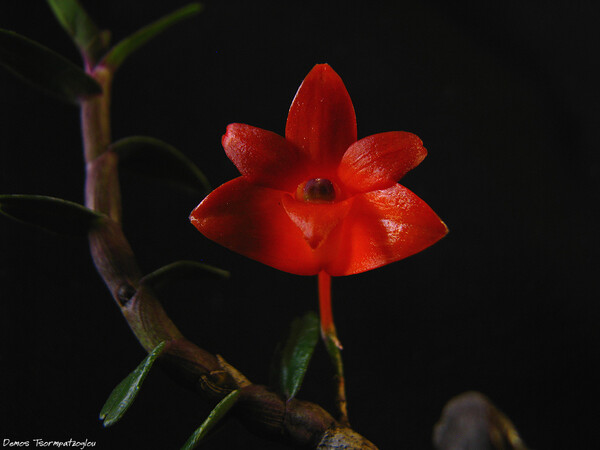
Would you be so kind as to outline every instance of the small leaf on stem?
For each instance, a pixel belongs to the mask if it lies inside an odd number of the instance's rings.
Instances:
[[[210,191],[210,185],[206,177],[197,167],[194,163],[174,147],[158,139],[142,136],[132,136],[118,141],[112,144],[111,148],[119,157],[119,164],[121,168],[170,182],[183,187],[205,194]]]
[[[98,59],[108,48],[110,37],[109,31],[100,31],[77,0],[47,0],[48,3],[54,14],[61,25],[73,40],[87,63],[92,67]]]
[[[56,198],[37,195],[0,195],[0,213],[19,221],[37,226],[49,231],[67,235],[84,236],[105,217],[79,204]]]
[[[193,261],[178,261],[171,264],[164,266],[149,274],[143,277],[140,283],[155,289],[161,288],[165,285],[181,280],[196,280],[200,278],[206,278],[221,279],[230,277],[230,272],[206,264]]]
[[[0,64],[19,77],[35,86],[60,99],[72,103],[77,103],[90,96],[100,94],[102,90],[99,84],[81,69],[65,58],[40,44],[13,32],[0,29]]]
[[[99,416],[105,427],[110,426],[119,421],[131,405],[135,399],[143,382],[153,365],[164,349],[167,342],[163,341],[154,348],[136,369],[127,376],[111,393],[108,399],[102,409]]]
[[[127,57],[154,37],[182,20],[186,19],[198,13],[202,10],[202,5],[197,3],[193,3],[187,5],[156,21],[139,30],[132,35],[124,39],[113,47],[101,62],[103,64],[113,71],[117,70]]]
[[[289,399],[293,398],[299,390],[313,353],[319,336],[319,319],[315,313],[309,312],[300,318],[296,318],[292,323],[290,333],[284,345],[279,349],[280,357],[279,369],[278,390]]]
[[[181,449],[182,450],[191,450],[195,448],[208,433],[226,414],[234,405],[237,401],[240,395],[241,390],[234,390],[218,403],[203,423],[189,438]]]

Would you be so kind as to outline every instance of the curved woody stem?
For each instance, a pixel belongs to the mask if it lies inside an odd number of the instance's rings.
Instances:
[[[81,105],[82,136],[86,167],[85,203],[87,207],[106,216],[101,226],[90,232],[89,239],[93,261],[134,334],[147,352],[163,341],[168,341],[165,350],[159,361],[160,365],[181,384],[213,400],[222,398],[236,388],[241,390],[240,399],[231,412],[253,432],[296,446],[324,449],[377,449],[374,445],[348,427],[345,411],[345,395],[338,395],[343,401],[342,420],[338,423],[321,406],[297,399],[287,400],[264,386],[253,384],[221,358],[202,349],[186,339],[167,315],[152,289],[143,283],[141,271],[121,226],[121,198],[118,177],[118,156],[111,151],[110,112],[110,87],[114,73],[106,66],[91,67],[86,64],[86,72],[102,86],[103,94],[82,100]],[[343,394],[343,379],[339,350],[336,345],[328,345],[329,352],[334,354],[341,388]],[[335,332],[327,329],[328,343],[338,343]],[[329,286],[330,280],[321,275],[323,287]],[[330,294],[323,294],[323,298],[330,298]]]

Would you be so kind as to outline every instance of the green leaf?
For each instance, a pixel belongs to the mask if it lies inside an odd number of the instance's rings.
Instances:
[[[310,312],[300,318],[296,318],[292,323],[290,333],[285,344],[279,350],[280,356],[278,390],[289,399],[294,397],[300,388],[305,374],[319,337],[319,319],[315,313]]]
[[[105,427],[110,426],[119,421],[131,405],[135,399],[143,382],[153,365],[164,349],[167,342],[163,341],[154,348],[136,369],[127,376],[111,393],[108,399],[102,409],[99,416]]]
[[[189,438],[181,449],[182,450],[190,450],[194,449],[215,425],[221,420],[237,401],[240,395],[241,390],[234,390],[218,403],[203,423]]]
[[[102,90],[99,84],[73,63],[49,49],[16,33],[0,29],[0,64],[19,77],[52,95],[67,102],[76,103],[92,95],[100,94]]]
[[[110,37],[110,33],[106,31],[101,32],[94,23],[84,9],[77,0],[47,0],[48,3],[54,14],[61,25],[73,40],[84,58],[92,67],[98,59],[108,48]]]
[[[226,278],[230,276],[229,272],[209,265],[193,261],[178,261],[171,264],[164,266],[142,278],[141,283],[156,289],[168,284],[181,280],[195,280],[199,278],[215,278],[219,279]]]
[[[105,217],[104,216],[76,203],[51,197],[35,195],[0,195],[0,213],[24,223],[32,224],[56,233],[69,235],[84,236]]]
[[[205,194],[210,191],[210,185],[204,174],[183,154],[172,146],[160,140],[154,138],[141,136],[133,136],[117,141],[110,147],[119,157],[119,163],[121,168],[167,181],[186,188]]]
[[[111,69],[114,73],[127,57],[154,37],[177,23],[194,15],[199,13],[202,9],[202,5],[197,3],[193,3],[185,6],[137,31],[114,46],[104,58],[102,63]]]

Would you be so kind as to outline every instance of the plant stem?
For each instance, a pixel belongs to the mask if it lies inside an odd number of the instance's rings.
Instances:
[[[322,270],[318,275],[318,284],[321,330],[322,338],[335,369],[336,393],[336,404],[340,415],[339,420],[344,426],[349,426],[347,406],[347,401],[345,389],[345,380],[341,353],[342,347],[337,335],[333,318],[331,296],[331,276]]]
[[[81,104],[81,114],[82,136],[84,147],[84,154],[86,163],[89,163],[107,151],[111,141],[110,110],[110,98],[113,73],[107,68],[103,66],[98,66],[91,69],[86,66],[86,71],[99,83],[102,88],[102,94],[84,100]]]
[[[118,156],[110,150],[111,138],[110,113],[110,89],[114,73],[103,65],[93,68],[86,67],[86,71],[102,86],[102,94],[83,100],[81,104],[81,116],[82,136],[86,166],[85,204],[89,208],[107,216],[102,226],[92,230],[89,237],[92,256],[97,269],[108,287],[135,335],[146,350],[150,351],[162,341],[170,342],[165,353],[171,354],[172,359],[183,358],[194,358],[187,363],[198,373],[207,373],[221,369],[216,358],[185,340],[180,332],[167,315],[152,291],[141,284],[142,274],[128,241],[124,235],[121,226],[121,197],[118,173]],[[189,371],[178,367],[180,374],[183,378],[189,378]]]

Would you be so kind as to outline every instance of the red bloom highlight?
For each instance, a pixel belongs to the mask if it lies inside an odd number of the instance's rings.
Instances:
[[[415,254],[441,239],[449,230],[427,204],[397,181],[422,161],[427,153],[420,139],[412,133],[398,131],[376,134],[357,141],[356,120],[351,99],[341,79],[328,64],[321,64],[314,67],[302,83],[290,107],[284,137],[262,129],[242,124],[230,124],[222,141],[226,154],[237,167],[242,176],[224,184],[207,196],[191,213],[190,220],[202,234],[225,247],[280,270],[301,275],[313,275],[322,271],[333,276],[355,274],[379,267]]]

